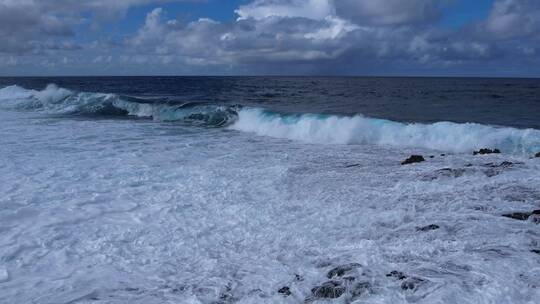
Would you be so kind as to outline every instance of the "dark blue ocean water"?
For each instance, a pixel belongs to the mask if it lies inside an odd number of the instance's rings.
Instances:
[[[0,78],[0,86],[17,85],[25,88],[42,90],[49,84],[53,83],[61,87],[76,91],[110,93],[146,98],[155,103],[182,104],[189,102],[201,103],[254,106],[285,113],[314,113],[348,115],[361,114],[372,117],[407,122],[424,122],[428,123],[440,121],[467,122],[476,122],[484,124],[540,129],[540,79],[492,79],[470,78],[379,78],[347,77],[45,77],[43,78]]]

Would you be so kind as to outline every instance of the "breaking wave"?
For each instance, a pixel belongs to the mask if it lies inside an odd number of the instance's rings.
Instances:
[[[144,99],[114,94],[99,93],[75,92],[50,84],[43,91],[28,90],[18,86],[10,86],[0,89],[0,107],[12,109],[41,111],[49,114],[97,116],[130,116],[151,118],[158,121],[177,121],[214,126],[222,126],[230,124],[236,120],[239,106],[224,106],[199,103],[186,103],[178,104],[165,100]]]
[[[437,122],[432,124],[414,123],[405,123],[367,117],[361,115],[347,116],[316,114],[283,114],[259,108],[243,107],[239,105],[228,106],[203,103],[187,103],[179,104],[167,100],[144,99],[114,94],[75,92],[49,84],[43,91],[28,90],[18,86],[10,86],[0,89],[0,108],[40,111],[53,114],[92,115],[119,115],[151,118],[158,121],[176,121],[218,127],[226,126],[235,130],[254,133],[260,135],[301,141],[310,143],[331,144],[372,144],[398,147],[425,148],[443,151],[466,152],[485,147],[498,148],[505,153],[518,154],[527,154],[540,151],[540,130],[493,126],[474,123]]]
[[[404,123],[381,119],[370,118],[359,115],[353,116],[344,116],[313,114],[284,115],[260,109],[247,108],[240,110],[238,119],[230,128],[237,130],[254,133],[261,135],[302,141],[310,143],[333,144],[372,144],[399,147],[414,147],[456,152],[466,152],[485,147],[492,147],[501,149],[504,153],[521,154],[526,154],[540,151],[540,130],[490,126],[474,123],[437,122],[432,124],[412,123]]]

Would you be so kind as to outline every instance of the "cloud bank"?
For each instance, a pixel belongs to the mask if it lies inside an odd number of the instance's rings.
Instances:
[[[0,67],[5,73],[20,74],[41,72],[53,74],[314,74],[379,75],[485,75],[508,76],[540,76],[538,50],[540,39],[540,2],[533,0],[495,0],[486,17],[455,27],[444,26],[442,20],[454,1],[420,0],[255,0],[240,6],[235,10],[236,18],[228,21],[218,21],[206,18],[189,21],[169,17],[161,5],[175,1],[128,0],[118,1],[93,0],[87,1],[63,0],[51,1],[17,0],[0,0]],[[152,7],[141,26],[118,39],[110,36],[102,25],[117,22],[131,8],[142,5]],[[90,31],[97,37],[90,41],[80,38]]]

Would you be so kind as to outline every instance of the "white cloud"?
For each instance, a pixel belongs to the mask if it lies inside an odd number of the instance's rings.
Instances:
[[[257,0],[249,4],[242,6],[235,11],[239,15],[239,20],[252,18],[253,19],[258,20],[270,17],[298,17],[321,20],[334,13],[334,9],[332,0]]]
[[[509,39],[534,35],[538,36],[540,31],[540,1],[536,0],[496,0],[490,13],[489,16],[483,25],[485,30],[496,38]]]
[[[337,14],[354,21],[359,24],[386,25],[397,25],[421,23],[433,21],[439,17],[440,13],[440,6],[443,1],[437,0],[352,0],[334,0]]]

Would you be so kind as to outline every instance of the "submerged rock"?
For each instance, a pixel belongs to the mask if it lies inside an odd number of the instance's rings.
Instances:
[[[440,228],[441,227],[435,224],[431,224],[426,226],[421,227],[417,227],[416,230],[418,231],[427,232],[425,231],[435,230]]]
[[[283,294],[284,296],[288,296],[291,295],[290,287],[286,286],[283,287],[278,290],[278,293]]]
[[[394,270],[387,274],[386,275],[387,277],[391,277],[400,280],[406,279],[408,277],[403,272]]]
[[[371,283],[367,282],[362,282],[355,284],[350,288],[350,292],[353,297],[356,297],[368,292],[371,290]]]
[[[421,285],[424,281],[424,280],[420,278],[416,277],[412,277],[407,279],[401,284],[401,289],[406,290],[416,290],[420,284]]]
[[[529,218],[530,217],[534,215],[540,215],[540,209],[538,210],[534,210],[531,212],[516,212],[504,214],[502,214],[502,216],[518,220],[528,220]]]
[[[456,169],[448,168],[444,168],[436,171],[436,175],[437,174],[450,177],[455,177],[455,178],[463,176],[464,172],[465,174],[465,169],[460,168]]]
[[[502,214],[503,217],[506,217],[518,220],[527,220],[530,216],[531,215],[530,213],[518,212],[513,212],[515,213]]]
[[[324,283],[319,286],[314,287],[311,291],[313,295],[314,296],[318,298],[337,298],[341,296],[345,293],[346,289],[342,284],[340,281],[329,281]]]
[[[494,154],[498,154],[502,152],[498,149],[492,149],[494,150],[487,148],[483,148],[476,151],[475,152],[474,150],[473,155],[477,155]]]
[[[415,163],[421,162],[425,161],[424,157],[421,155],[411,155],[411,156],[402,162],[401,161],[401,165],[403,165]]]
[[[336,267],[332,269],[327,273],[327,277],[329,278],[340,277],[342,276],[346,273],[356,268],[361,267],[361,265],[357,263],[352,263],[348,264],[342,265]]]
[[[515,163],[508,161],[503,161],[503,162],[499,164],[489,163],[484,165],[493,168],[505,168],[513,166],[515,164],[524,164],[520,162]]]

